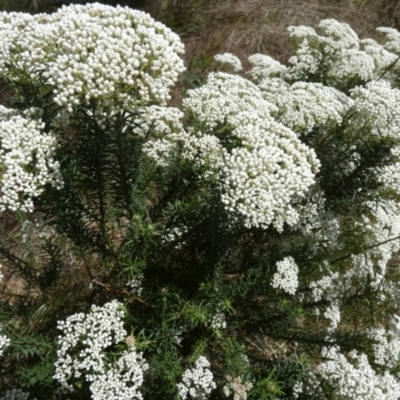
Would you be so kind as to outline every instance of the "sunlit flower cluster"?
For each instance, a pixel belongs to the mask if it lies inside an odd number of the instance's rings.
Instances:
[[[2,171],[1,178],[0,212],[6,209],[33,212],[33,199],[41,194],[48,183],[57,188],[61,188],[63,183],[59,169],[59,163],[53,159],[56,148],[56,141],[53,135],[42,132],[43,124],[38,120],[28,118],[0,105],[0,163]]]
[[[356,83],[369,81],[375,77],[375,68],[374,59],[368,54],[360,49],[360,41],[357,35],[350,26],[332,19],[328,19],[320,22],[318,26],[318,32],[311,28],[303,26],[291,27],[289,29],[291,37],[297,43],[298,47],[296,54],[289,59],[290,66],[287,73],[287,77],[292,80],[306,80],[310,79],[319,81],[331,86],[338,87],[344,87],[352,82]]]
[[[314,394],[321,392],[320,384],[321,378],[328,384],[335,388],[335,397],[362,400],[397,400],[400,392],[400,384],[387,370],[380,374],[376,373],[372,368],[365,354],[359,354],[354,351],[349,354],[349,359],[336,348],[328,349],[324,348],[321,355],[328,360],[323,362],[310,372],[307,381],[307,387],[302,389],[303,393]]]
[[[197,400],[207,400],[212,390],[216,388],[216,385],[213,378],[213,374],[210,370],[210,364],[206,357],[200,356],[195,363],[194,367],[186,369],[182,377],[182,382],[177,385],[180,400],[190,399]]]
[[[357,113],[353,122],[354,126],[369,126],[372,134],[397,138],[400,138],[400,90],[396,88],[392,88],[388,81],[382,80],[367,83],[365,87],[356,87],[351,92],[351,96],[354,101],[354,109]]]
[[[124,352],[116,362],[105,372],[96,376],[90,387],[92,395],[92,400],[142,400],[143,398],[139,390],[143,382],[143,378],[144,372],[148,369],[148,365],[143,359],[142,354],[138,353],[133,348]]]
[[[115,343],[121,342],[128,334],[123,327],[123,319],[124,312],[120,310],[121,304],[115,300],[100,307],[93,305],[89,314],[79,313],[73,315],[67,318],[66,321],[58,321],[58,329],[63,333],[58,337],[59,347],[57,354],[57,360],[55,364],[56,371],[54,377],[64,388],[69,388],[68,380],[72,378],[86,378],[87,381],[94,382],[100,374],[104,374],[105,368],[104,349]]]
[[[388,51],[385,47],[376,41],[370,38],[367,38],[360,41],[363,51],[373,59],[374,65],[374,73],[375,79],[379,79],[383,78],[386,80],[394,80],[393,72],[399,70],[400,63],[398,61],[398,56],[393,52]]]
[[[376,30],[381,33],[384,37],[384,41],[383,46],[386,49],[390,52],[397,54],[395,55],[400,55],[400,32],[397,30],[393,28],[385,27],[381,27]]]
[[[241,71],[242,70],[242,66],[241,62],[239,58],[230,53],[226,53],[222,54],[218,54],[214,56],[214,59],[222,64],[226,64],[227,65],[235,72]]]
[[[181,121],[184,116],[183,112],[177,108],[171,107],[164,107],[153,105],[145,107],[141,107],[137,109],[137,115],[132,123],[135,125],[134,132],[142,137],[161,138],[174,132],[179,132],[183,130],[182,122]]]
[[[297,82],[289,87],[283,86],[279,92],[266,93],[267,99],[275,104],[279,109],[277,116],[282,123],[297,132],[302,133],[309,133],[317,126],[322,127],[326,125],[340,125],[344,114],[349,110],[352,105],[353,101],[343,93],[331,87],[324,86],[318,83]]]
[[[376,328],[371,328],[368,333],[371,338],[377,342],[373,344],[374,356],[374,361],[379,364],[388,368],[394,368],[399,365],[400,361],[400,318],[396,315],[394,315],[388,330],[381,326]]]
[[[298,274],[299,270],[297,265],[295,261],[292,257],[286,257],[285,259],[277,263],[277,271],[274,275],[271,283],[272,287],[281,289],[286,292],[293,295],[296,293],[298,286]]]
[[[132,105],[154,101],[164,104],[169,98],[169,89],[176,81],[178,76],[184,69],[183,63],[178,54],[183,52],[183,46],[178,36],[162,24],[153,20],[148,14],[127,8],[106,6],[96,3],[94,4],[65,6],[51,15],[40,14],[28,20],[23,29],[19,18],[15,23],[10,19],[3,26],[6,37],[12,38],[3,45],[5,51],[0,58],[0,73],[18,80],[18,71],[22,69],[33,79],[42,71],[45,84],[54,88],[54,102],[72,112],[72,107],[83,101],[87,102],[95,100],[109,113],[118,108],[129,109]],[[17,66],[17,71],[6,68],[9,64]],[[19,26],[17,35],[15,25]],[[8,28],[12,33],[7,33]]]
[[[282,64],[278,61],[267,55],[257,53],[250,56],[249,55],[248,59],[253,68],[247,72],[256,83],[259,84],[264,80],[280,77],[287,71],[287,67]]]
[[[211,175],[224,165],[223,164],[221,156],[224,150],[219,140],[214,136],[197,132],[187,132],[183,130],[179,132],[173,132],[155,141],[150,140],[143,145],[143,152],[159,166],[167,167],[172,161],[180,157],[184,160],[191,161],[199,167],[206,166],[210,169],[204,173],[207,175]]]
[[[291,206],[292,201],[303,196],[314,180],[314,173],[318,168],[318,162],[312,150],[308,148],[297,140],[295,134],[287,128],[271,119],[261,118],[257,113],[249,112],[230,117],[230,122],[235,128],[232,132],[232,137],[241,140],[241,146],[235,147],[226,155],[223,173],[224,178],[221,183],[222,191],[222,201],[229,212],[236,213],[242,217],[246,226],[267,226],[272,223],[278,230],[282,230],[285,222],[294,226],[298,221],[298,212]]]
[[[267,119],[271,111],[277,111],[276,107],[263,99],[262,94],[258,87],[248,80],[235,75],[220,72],[208,74],[207,83],[199,88],[188,91],[183,103],[184,110],[195,115],[198,119],[199,123],[203,124],[205,128],[210,130],[219,127],[224,127],[229,123],[228,118],[244,111],[257,110]],[[226,134],[225,131],[221,131],[221,135]]]
[[[2,75],[6,73],[7,69],[7,65],[9,62],[13,53],[13,45],[18,39],[21,33],[21,31],[25,30],[28,25],[33,23],[35,17],[27,13],[7,12],[0,12],[0,28],[2,41],[1,39],[0,44],[0,74]],[[32,51],[36,51],[33,48]]]
[[[314,180],[314,174],[318,169],[318,162],[313,151],[299,141],[294,132],[275,121],[268,113],[275,108],[263,99],[261,91],[254,85],[240,77],[221,73],[212,75],[205,86],[190,92],[184,102],[185,109],[194,114],[200,122],[205,125],[205,129],[219,129],[213,133],[224,145],[222,174],[221,179],[222,201],[229,212],[242,218],[246,226],[267,226],[273,223],[276,228],[281,230],[285,222],[292,226],[297,222],[298,214],[290,204],[296,197],[302,197]]]

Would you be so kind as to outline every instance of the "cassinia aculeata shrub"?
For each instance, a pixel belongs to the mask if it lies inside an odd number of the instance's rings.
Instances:
[[[264,53],[249,56],[250,71],[243,71],[241,59],[230,53],[215,55],[215,69],[184,93],[181,105],[170,106],[171,90],[176,84],[185,69],[180,55],[185,50],[177,34],[141,11],[95,4],[66,6],[52,14],[0,13],[0,78],[10,87],[9,102],[0,106],[0,210],[15,222],[1,235],[0,260],[22,284],[18,293],[5,278],[0,299],[0,385],[4,399],[133,399],[308,399],[397,400],[400,393],[400,277],[396,255],[400,249],[400,33],[391,28],[378,28],[376,39],[361,39],[349,25],[330,19],[321,21],[316,28],[301,26],[288,28],[296,49],[286,66]]]

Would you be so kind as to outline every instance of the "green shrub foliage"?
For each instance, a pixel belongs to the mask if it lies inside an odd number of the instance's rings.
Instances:
[[[4,223],[0,245],[2,288],[0,302],[0,399],[152,399],[313,399],[396,400],[400,394],[400,320],[398,308],[400,293],[397,253],[400,246],[400,66],[400,33],[390,28],[379,28],[380,41],[362,39],[347,25],[334,20],[322,20],[316,29],[303,26],[289,28],[295,51],[286,66],[262,53],[249,56],[250,70],[243,71],[240,59],[231,54],[216,55],[212,72],[171,106],[170,94],[185,66],[179,55],[184,51],[179,37],[145,13],[125,8],[94,4],[64,7],[53,14],[0,13],[0,76],[9,94],[8,103],[0,107],[0,206]]]

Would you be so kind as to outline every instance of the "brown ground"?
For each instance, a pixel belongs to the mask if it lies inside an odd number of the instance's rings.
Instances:
[[[187,65],[195,63],[194,67],[206,70],[210,60],[214,54],[230,52],[238,56],[244,62],[247,56],[256,53],[268,54],[282,61],[287,60],[290,50],[288,43],[287,27],[293,25],[305,25],[316,26],[321,19],[332,18],[350,24],[362,38],[375,36],[375,27],[382,26],[400,27],[400,2],[391,0],[350,0],[346,1],[334,0],[154,0],[148,2],[146,9],[157,19],[162,21],[180,35],[186,46],[186,53],[185,57]]]

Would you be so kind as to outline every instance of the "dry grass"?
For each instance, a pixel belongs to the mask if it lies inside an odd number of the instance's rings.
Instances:
[[[400,5],[397,1],[383,0],[352,0],[346,1],[336,0],[155,0],[146,8],[154,17],[164,22],[181,36],[186,45],[186,53],[185,57],[188,64],[195,56],[201,60],[209,60],[215,53],[230,52],[236,55],[244,61],[250,55],[258,52],[270,55],[282,61],[286,61],[290,53],[288,38],[287,27],[293,25],[306,25],[315,26],[322,19],[333,18],[350,24],[362,38],[375,36],[375,27],[384,26],[400,27]]]

